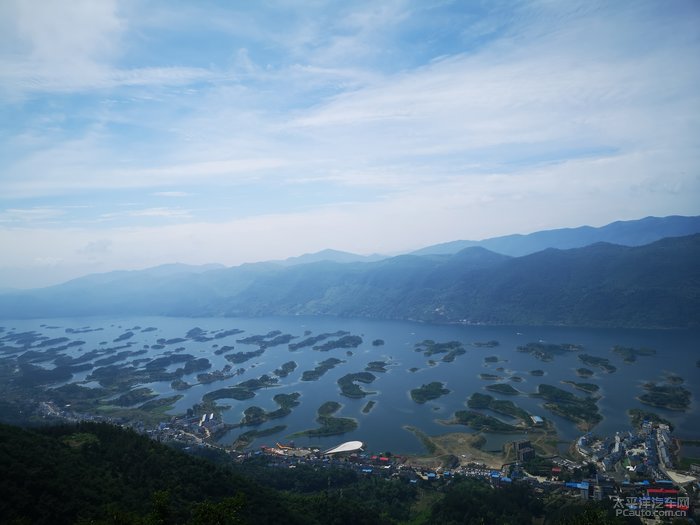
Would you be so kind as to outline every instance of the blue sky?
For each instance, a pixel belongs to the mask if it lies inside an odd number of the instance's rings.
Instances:
[[[205,2],[77,0],[7,0],[0,7],[0,287],[44,286],[88,273],[146,267],[170,262],[235,264],[281,258],[331,248],[361,253],[399,253],[441,242],[639,218],[649,215],[700,214],[700,3],[694,0],[648,1],[316,1]]]

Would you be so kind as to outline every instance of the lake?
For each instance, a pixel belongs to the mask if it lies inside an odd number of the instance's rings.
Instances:
[[[465,409],[468,397],[475,392],[488,393],[498,399],[510,399],[526,411],[553,420],[562,439],[571,441],[581,434],[574,424],[542,408],[542,400],[525,395],[506,396],[483,389],[494,382],[481,379],[479,373],[495,374],[524,394],[534,393],[541,382],[584,395],[560,380],[597,383],[602,397],[598,403],[603,419],[593,433],[608,434],[631,428],[626,410],[635,407],[654,411],[673,422],[678,438],[700,439],[700,369],[695,365],[700,356],[700,330],[649,330],[445,325],[323,317],[194,318],[144,317],[19,320],[0,320],[0,326],[18,331],[34,330],[51,337],[65,336],[85,341],[84,347],[67,349],[64,353],[77,356],[107,341],[109,345],[124,332],[136,326],[157,328],[148,332],[134,331],[132,350],[148,346],[148,353],[135,358],[154,357],[183,346],[186,353],[209,359],[215,371],[230,363],[221,355],[214,355],[215,345],[236,346],[231,352],[257,351],[257,345],[240,343],[236,340],[277,330],[295,336],[294,343],[310,336],[342,330],[361,337],[364,342],[356,348],[320,352],[307,347],[291,352],[286,344],[268,348],[263,354],[232,368],[245,368],[243,375],[205,385],[199,384],[183,392],[172,413],[180,413],[200,401],[204,393],[270,373],[287,361],[295,361],[299,367],[273,387],[258,390],[254,398],[244,401],[221,399],[218,404],[231,406],[224,413],[224,421],[238,423],[244,410],[253,405],[271,411],[279,407],[271,398],[278,393],[301,392],[300,403],[287,417],[262,424],[258,430],[281,424],[288,425],[282,433],[258,439],[253,446],[283,441],[292,433],[316,427],[316,410],[324,401],[337,401],[343,405],[337,416],[358,419],[358,430],[340,436],[296,439],[296,444],[329,447],[345,440],[362,440],[369,450],[407,454],[425,451],[418,438],[401,427],[409,424],[431,435],[471,431],[465,426],[445,426],[438,421],[450,418],[456,410]],[[680,375],[693,396],[691,406],[685,413],[649,407],[635,400],[643,392],[642,383],[662,380],[666,374]],[[568,343],[582,345],[582,353],[608,358],[618,371],[609,374],[580,362],[577,351],[555,356],[552,362],[542,362],[531,355],[515,350],[528,342]],[[376,381],[361,388],[377,393],[358,400],[341,396],[337,380],[346,374],[363,371],[370,361],[388,361],[387,373],[374,373]],[[426,357],[414,347],[426,338],[437,342],[462,341],[466,353],[449,362],[441,362],[442,354]],[[189,340],[157,349],[149,348],[160,339],[182,338],[195,326],[207,331],[241,329],[243,333],[201,343]],[[451,393],[420,405],[410,398],[410,390],[433,381],[442,381]],[[300,381],[302,373],[331,356],[345,361],[314,382]],[[638,357],[635,363],[626,363],[610,349],[615,345],[656,349],[656,355]],[[169,381],[146,384],[160,395],[173,395]],[[574,371],[581,366],[596,372],[590,379],[579,378]],[[251,426],[228,433],[221,442],[228,443]],[[69,335],[66,330],[86,327],[103,330]],[[499,341],[495,348],[472,346],[472,342]],[[489,436],[489,449],[510,438]],[[76,373],[70,382],[83,381],[91,372]],[[377,403],[367,415],[361,412],[369,399]],[[188,383],[196,383],[196,372],[182,377]],[[530,376],[530,370],[543,369],[544,377]],[[498,356],[499,362],[485,363],[486,356]],[[385,341],[380,347],[371,344],[376,338]],[[522,383],[508,380],[512,376],[522,377]]]

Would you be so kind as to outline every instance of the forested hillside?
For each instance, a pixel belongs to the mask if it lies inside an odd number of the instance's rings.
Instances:
[[[105,424],[83,423],[72,425],[27,430],[0,424],[0,518],[3,523],[62,524],[80,523],[165,524],[387,524],[397,523],[430,524],[495,523],[530,524],[535,516],[545,517],[544,523],[597,524],[618,523],[606,508],[590,504],[582,506],[575,501],[549,506],[545,500],[538,499],[526,484],[494,489],[480,481],[459,479],[443,484],[412,485],[405,481],[362,476],[351,470],[303,467],[292,470],[267,467],[266,460],[233,466],[224,452],[201,450],[217,462],[185,454],[127,430]]]
[[[631,247],[601,243],[570,250],[549,249],[522,257],[510,257],[473,246],[452,255],[405,255],[370,263],[319,262],[287,266],[265,263],[204,272],[158,276],[148,272],[121,272],[117,275],[91,276],[54,287],[0,296],[0,317],[9,318],[108,315],[233,316],[292,315],[324,315],[445,322],[500,324],[637,327],[687,327],[700,325],[700,233],[692,236],[667,238],[645,246]]]

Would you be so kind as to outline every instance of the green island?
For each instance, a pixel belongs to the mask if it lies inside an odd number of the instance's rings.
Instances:
[[[272,399],[280,406],[276,410],[268,412],[261,408],[256,406],[251,406],[244,411],[244,416],[240,424],[242,426],[259,425],[271,419],[276,419],[284,417],[290,414],[292,408],[299,405],[298,399],[301,394],[297,392],[290,394],[277,394]]]
[[[608,359],[594,356],[586,354],[580,354],[578,357],[583,363],[590,366],[597,367],[608,373],[614,373],[617,369],[615,366],[610,364]]]
[[[222,370],[216,370],[212,372],[207,372],[198,374],[197,377],[198,382],[202,384],[208,384],[213,382],[218,381],[224,380],[230,378],[234,375],[231,365],[227,363]]]
[[[496,384],[488,384],[485,388],[490,391],[495,392],[506,395],[519,395],[521,392],[514,388],[510,384],[504,383],[498,383]]]
[[[423,341],[415,344],[415,352],[422,352],[424,356],[429,357],[436,354],[443,353],[449,354],[452,353],[452,361],[455,356],[460,354],[457,350],[462,350],[461,354],[465,353],[461,342],[455,341],[451,341],[443,343],[437,343],[433,340],[423,340]]]
[[[545,373],[544,371],[540,369],[538,369],[530,371],[530,375],[537,377],[543,376]]]
[[[510,379],[510,381],[519,383],[523,381],[524,380],[522,377],[518,376],[511,376]]]
[[[479,378],[483,380],[498,380],[503,379],[502,377],[497,375],[485,373],[479,373]]]
[[[249,399],[255,396],[255,390],[276,385],[279,380],[265,374],[258,378],[254,378],[240,383],[234,386],[224,388],[212,391],[207,393],[202,396],[202,400],[207,403],[220,399],[229,398],[239,400]]]
[[[340,349],[355,348],[359,346],[363,341],[361,337],[354,335],[346,335],[336,340],[328,341],[322,345],[314,346],[313,347],[314,350],[325,352],[335,349]]]
[[[581,367],[576,369],[576,373],[579,377],[584,378],[588,378],[593,376],[594,372],[590,369]]]
[[[648,420],[656,424],[665,424],[669,426],[672,432],[675,426],[668,420],[653,412],[634,408],[627,411],[631,423],[634,428],[639,428],[644,420]]]
[[[505,433],[513,433],[522,432],[521,428],[505,423],[494,417],[482,414],[472,410],[471,411],[461,410],[454,413],[454,419],[448,422],[448,424],[458,424],[468,426],[475,430],[482,432]]]
[[[239,364],[259,356],[263,354],[266,349],[262,348],[256,351],[243,352],[239,352],[228,354],[224,356],[230,362],[235,364]]]
[[[596,399],[590,397],[582,398],[577,396],[572,393],[551,385],[543,384],[538,385],[538,393],[534,395],[545,399],[544,407],[552,412],[576,423],[577,428],[584,431],[588,431],[603,419],[599,413]]]
[[[643,387],[647,392],[638,397],[639,401],[645,404],[656,407],[679,411],[684,411],[689,407],[691,398],[691,392],[685,388],[679,385],[659,385],[653,382],[644,384]]]
[[[298,367],[297,363],[293,361],[285,362],[280,368],[274,370],[273,373],[279,377],[286,377]]]
[[[420,369],[416,367],[411,367],[409,370],[409,372],[415,373],[416,372]]]
[[[473,393],[467,401],[467,406],[472,409],[489,409],[495,412],[520,419],[525,426],[531,426],[532,421],[528,412],[519,407],[509,400],[498,400],[489,395],[478,393]]]
[[[372,361],[366,366],[365,371],[370,372],[374,372],[383,373],[387,371],[386,367],[389,364],[384,361]]]
[[[207,403],[215,401],[219,399],[234,399],[239,401],[249,399],[255,396],[254,392],[248,389],[236,386],[231,386],[205,393],[202,397],[202,400]]]
[[[560,355],[568,353],[581,351],[583,347],[577,344],[563,343],[558,344],[539,342],[530,342],[525,345],[516,347],[518,352],[527,353],[544,362],[552,361],[556,355]]]
[[[372,373],[364,371],[366,372],[350,373],[340,378],[337,382],[340,387],[342,396],[343,395],[347,397],[358,399],[377,392],[369,392],[362,389],[362,388],[354,382],[358,382],[368,384],[372,383],[377,378]]]
[[[329,370],[333,368],[339,364],[345,362],[345,361],[335,358],[329,358],[319,363],[313,370],[305,371],[302,374],[301,381],[313,381],[318,380],[322,376]]]
[[[338,331],[334,333],[325,333],[310,337],[296,343],[290,343],[287,348],[291,351],[295,351],[301,348],[315,345],[315,344],[331,337],[339,337],[350,334],[346,331]],[[309,335],[310,333],[305,333],[305,335]]]
[[[249,344],[253,344],[259,346],[260,350],[264,350],[268,348],[281,345],[286,344],[297,337],[290,334],[283,334],[278,330],[274,330],[265,335],[255,335],[237,340],[238,343]]]
[[[170,386],[174,390],[179,391],[186,390],[194,386],[180,379],[175,379],[177,380],[172,381]]]
[[[484,358],[484,362],[489,363],[495,363],[499,361],[499,360],[498,356],[488,356]]]
[[[422,404],[430,400],[436,399],[442,396],[450,393],[450,390],[445,388],[443,382],[432,382],[428,384],[424,384],[420,387],[410,391],[411,398],[417,403]]]
[[[385,343],[386,342],[382,339],[376,339],[372,341],[372,346],[383,346]]]
[[[590,383],[584,383],[576,382],[568,380],[562,380],[561,383],[568,384],[581,391],[585,392],[589,394],[594,394],[598,392],[600,388],[599,385]]]
[[[495,340],[489,340],[491,341],[479,342],[473,342],[472,341],[471,346],[479,348],[492,348],[497,347],[500,345],[499,341]]]
[[[249,446],[257,438],[276,434],[285,430],[288,427],[285,425],[278,425],[270,428],[261,430],[254,429],[243,433],[238,436],[231,446],[235,450],[243,450]]]
[[[644,356],[652,356],[656,354],[656,352],[654,349],[646,348],[641,348],[627,347],[619,345],[615,345],[611,350],[612,352],[617,354],[622,357],[624,362],[628,363],[632,363],[636,361],[637,357]]]
[[[371,400],[366,403],[362,409],[362,414],[367,414],[372,410],[376,403],[376,401],[372,400]]]
[[[446,362],[453,362],[454,360],[457,356],[465,354],[466,352],[467,351],[462,348],[455,348],[457,349],[450,350],[441,360],[441,361]]]
[[[332,416],[342,407],[339,403],[332,401],[328,401],[321,405],[317,411],[317,417],[316,421],[320,424],[319,428],[307,430],[293,434],[291,437],[298,437],[302,436],[315,437],[323,437],[343,434],[357,429],[358,425],[356,420],[349,418],[336,417]]]

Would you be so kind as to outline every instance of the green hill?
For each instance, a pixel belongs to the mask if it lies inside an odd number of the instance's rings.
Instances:
[[[206,447],[193,450],[199,457],[173,449],[130,431],[106,424],[83,423],[30,430],[0,424],[0,522],[15,524],[115,524],[132,525],[190,524],[194,525],[257,524],[400,524],[426,525],[433,523],[532,523],[544,519],[544,523],[574,523],[562,518],[584,514],[589,518],[576,521],[579,525],[620,523],[609,517],[612,512],[594,504],[581,505],[576,501],[549,501],[536,496],[528,484],[515,484],[497,489],[491,488],[486,481],[458,477],[453,481],[438,481],[413,484],[405,480],[362,475],[353,469],[299,464],[296,468],[267,466],[271,460],[263,457],[235,465],[223,451]]]
[[[109,315],[233,316],[294,315],[325,315],[387,319],[407,319],[434,322],[465,322],[495,324],[637,327],[687,327],[700,325],[700,233],[692,236],[667,238],[647,245],[631,247],[602,243],[569,250],[548,249],[521,257],[508,257],[476,246],[452,255],[405,255],[374,262],[341,263],[325,261],[287,266],[265,263],[197,273],[156,276],[141,272],[123,272],[112,279],[89,277],[46,289],[0,295],[0,318]]]

